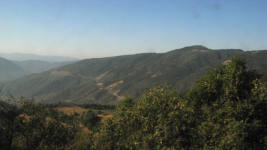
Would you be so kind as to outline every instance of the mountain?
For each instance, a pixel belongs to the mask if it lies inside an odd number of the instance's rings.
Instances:
[[[22,76],[26,74],[25,70],[18,65],[13,62],[6,59],[0,57],[0,82],[3,82],[13,80]]]
[[[38,73],[46,71],[51,69],[56,68],[69,64],[74,63],[72,62],[49,62],[37,60],[33,60],[17,61],[13,61],[5,59],[0,57],[0,82],[4,82],[13,80],[19,78],[23,76],[32,74],[33,73]]]
[[[70,57],[54,56],[48,56],[32,54],[20,53],[0,53],[0,57],[6,58],[6,59],[14,61],[21,61],[32,60],[36,60],[48,62],[68,62],[79,61],[77,60],[79,59]]]
[[[27,75],[30,74],[34,73],[38,73],[46,71],[51,69],[56,68],[69,64],[74,63],[72,62],[49,62],[37,60],[26,60],[24,61],[14,61],[17,65],[24,69],[27,73]]]
[[[191,87],[195,82],[210,69],[227,62],[234,56],[239,56],[247,60],[249,69],[255,69],[262,72],[267,70],[267,50],[255,51],[246,51],[235,49],[230,49],[212,50],[203,46],[191,46],[180,49],[178,49],[165,53],[150,53],[112,57],[90,59],[84,60],[55,69],[50,70],[39,74],[34,74],[9,82],[2,86],[0,95],[5,96],[9,95],[30,97],[34,97],[48,103],[60,102],[87,103],[115,104],[120,97],[125,96],[129,96],[138,97],[147,89],[166,83],[176,88],[182,92]]]

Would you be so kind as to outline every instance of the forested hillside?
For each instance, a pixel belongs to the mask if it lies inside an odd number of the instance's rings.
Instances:
[[[44,150],[51,149],[58,150],[62,149],[69,150],[73,149],[78,150],[111,150],[115,149],[132,150],[160,150],[201,149],[205,150],[216,149],[222,149],[263,150],[267,148],[267,121],[266,117],[267,111],[267,86],[266,81],[263,81],[258,73],[252,70],[248,70],[244,61],[236,57],[227,63],[211,70],[198,81],[194,87],[182,93],[168,86],[159,86],[151,89],[146,92],[139,99],[126,98],[122,99],[112,114],[112,118],[102,121],[96,116],[96,110],[90,110],[81,115],[74,113],[67,115],[58,110],[58,108],[52,105],[35,104],[34,101],[21,101],[18,107],[9,105],[5,103],[0,102],[0,114],[1,118],[0,127],[0,146],[5,149],[28,150]]]
[[[208,70],[218,65],[228,63],[231,58],[236,55],[246,59],[248,64],[248,69],[255,69],[260,72],[266,71],[267,65],[267,50],[257,51],[227,50],[212,50],[202,46],[191,46],[164,53],[151,53],[131,55],[113,57],[89,59],[85,60],[56,69],[51,70],[43,73],[30,75],[5,84],[2,89],[1,95],[6,96],[10,95],[17,96],[34,97],[50,103],[58,102],[89,103],[115,104],[121,97],[125,96],[140,97],[142,93],[150,88],[166,83],[172,86],[182,92],[193,86],[196,80],[201,78]]]
[[[160,87],[152,89],[145,93],[136,103],[130,99],[124,100],[118,107],[112,119],[108,121],[101,127],[100,132],[95,135],[94,145],[96,149],[192,149],[263,149],[267,149],[267,124],[266,120],[267,108],[267,86],[266,82],[260,80],[259,76],[256,72],[247,70],[244,61],[234,58],[231,63],[219,67],[210,71],[191,89],[184,95],[166,87]]]

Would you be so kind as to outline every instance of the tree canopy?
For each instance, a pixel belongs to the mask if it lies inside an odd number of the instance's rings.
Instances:
[[[233,58],[229,64],[220,66],[215,69],[208,72],[185,96],[181,96],[173,90],[163,86],[152,89],[148,91],[135,103],[130,99],[123,100],[114,114],[113,118],[107,121],[95,136],[95,148],[98,149],[262,149],[267,148],[267,129],[266,125],[267,105],[267,93],[266,82],[261,81],[257,72],[247,70],[244,60],[237,58]]]

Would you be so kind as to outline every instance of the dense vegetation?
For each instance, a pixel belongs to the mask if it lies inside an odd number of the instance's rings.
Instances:
[[[0,137],[0,141],[1,149],[25,149],[29,150],[42,149],[63,149],[67,146],[73,141],[78,128],[78,123],[74,117],[70,117],[56,111],[44,105],[37,105],[32,102],[28,101],[24,101],[21,107],[18,108],[14,107],[11,109],[6,109],[2,108],[1,116],[0,129],[1,133]]]
[[[0,96],[8,96],[12,95],[17,97],[24,96],[29,98],[33,97],[47,103],[70,102],[80,104],[87,103],[110,104],[117,104],[118,100],[123,96],[131,96],[138,99],[146,90],[166,83],[175,88],[180,92],[184,92],[195,85],[195,81],[200,79],[207,71],[230,60],[233,56],[237,55],[243,58],[247,59],[247,65],[249,69],[255,69],[260,72],[266,71],[267,65],[267,50],[256,51],[228,50],[212,50],[202,46],[192,46],[163,53],[151,53],[131,55],[113,57],[90,59],[83,60],[69,65],[38,74],[33,74],[8,83],[4,84],[0,90]]]
[[[186,96],[181,96],[177,93],[165,87],[160,87],[150,90],[141,98],[135,103],[129,99],[120,104],[112,119],[106,122],[96,136],[94,143],[97,149],[267,149],[267,121],[266,117],[267,113],[267,90],[266,83],[261,82],[255,72],[246,70],[245,63],[241,60],[234,58],[230,64],[218,67],[217,69],[211,71],[200,80],[195,87],[188,91]]]
[[[113,114],[113,117],[102,124],[97,122],[93,113],[90,111],[82,117],[84,122],[92,122],[89,127],[95,126],[91,133],[85,133],[79,130],[75,117],[68,117],[41,105],[35,105],[32,103],[24,103],[19,110],[12,109],[6,104],[1,104],[1,109],[7,111],[1,111],[0,131],[1,147],[6,145],[6,149],[89,149],[97,150],[122,149],[164,149],[168,150],[177,149],[203,149],[207,150],[222,149],[267,149],[267,83],[261,79],[262,77],[255,72],[247,69],[244,61],[238,58],[233,58],[228,64],[222,65],[210,71],[197,82],[195,86],[183,94],[179,94],[176,90],[167,86],[161,86],[148,90],[143,96],[136,100],[129,98],[122,99]]]

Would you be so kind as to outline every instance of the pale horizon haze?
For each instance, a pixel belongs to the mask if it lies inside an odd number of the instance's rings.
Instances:
[[[0,53],[27,53],[43,55],[62,56],[81,58],[92,58],[131,54],[151,52],[163,52],[192,45],[202,45],[214,49],[221,49],[230,48],[248,50],[267,50],[267,0],[0,0]]]

